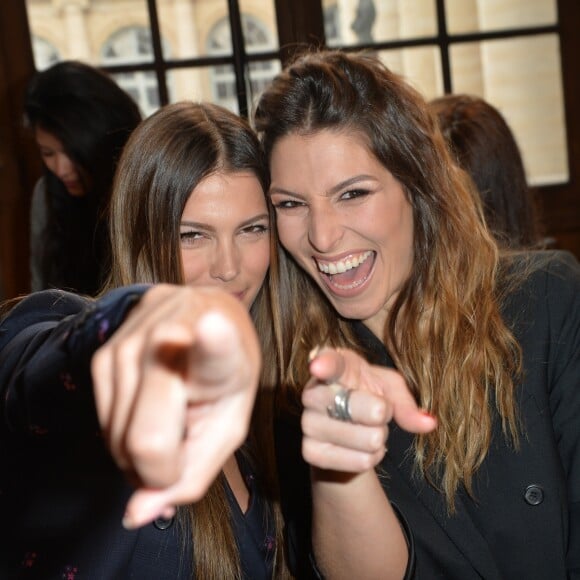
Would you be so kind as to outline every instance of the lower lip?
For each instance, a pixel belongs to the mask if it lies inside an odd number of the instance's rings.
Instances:
[[[358,281],[357,284],[352,287],[339,287],[333,284],[328,277],[319,272],[319,276],[332,295],[341,298],[349,298],[356,297],[362,293],[367,287],[374,272],[374,261],[376,258],[376,254],[375,254],[367,259],[373,260],[372,266],[367,276],[362,281]]]

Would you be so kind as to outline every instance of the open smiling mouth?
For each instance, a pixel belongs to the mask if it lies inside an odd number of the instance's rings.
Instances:
[[[332,291],[347,292],[355,289],[361,286],[368,278],[373,268],[376,254],[372,251],[367,251],[362,253],[350,255],[345,259],[331,262],[327,261],[315,260],[315,262],[323,280]]]

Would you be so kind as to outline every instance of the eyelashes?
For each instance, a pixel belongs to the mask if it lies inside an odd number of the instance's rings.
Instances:
[[[193,245],[201,243],[206,240],[210,240],[215,237],[216,234],[212,232],[208,232],[201,230],[184,230],[179,233],[180,242],[184,245]],[[258,237],[269,232],[270,228],[269,224],[251,224],[253,225],[245,226],[235,233],[239,236]]]
[[[272,205],[274,209],[279,211],[290,210],[306,206],[307,204],[303,201],[292,199],[282,199],[276,202],[272,201]],[[358,189],[350,189],[341,193],[338,197],[338,201],[343,201],[347,202],[353,200],[357,200],[370,194],[372,190],[360,188]]]

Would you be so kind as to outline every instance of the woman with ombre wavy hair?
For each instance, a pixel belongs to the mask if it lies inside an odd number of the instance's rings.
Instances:
[[[302,454],[311,467],[314,551],[322,572],[332,578],[375,578],[417,574],[422,578],[564,577],[580,567],[578,491],[580,468],[580,267],[574,257],[562,251],[503,255],[485,225],[478,195],[466,174],[454,164],[435,120],[421,95],[370,54],[323,51],[300,55],[277,76],[258,101],[253,119],[271,165],[270,199],[282,248],[271,274],[281,379],[287,397],[302,401]],[[407,412],[412,401],[425,411],[423,424],[410,429]],[[329,493],[337,510],[319,511],[316,498]],[[291,473],[281,472],[281,481],[298,490]],[[339,533],[350,528],[350,553]],[[400,543],[399,521],[406,530],[407,549]],[[357,537],[360,558],[351,557]],[[282,416],[293,410],[282,404]],[[319,417],[328,416],[323,428]]]

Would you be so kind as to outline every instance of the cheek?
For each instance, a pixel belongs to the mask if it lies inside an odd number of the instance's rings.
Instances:
[[[199,253],[195,253],[181,250],[181,254],[182,266],[185,285],[194,286],[203,282],[203,278],[209,271],[209,266],[203,257]]]
[[[300,224],[288,218],[278,218],[276,225],[279,241],[286,249],[292,253],[295,249],[299,238],[301,234]]]
[[[43,158],[43,161],[46,167],[53,173],[55,173],[55,170],[56,164],[53,156],[49,158]]]
[[[248,247],[246,250],[244,256],[244,263],[247,264],[248,269],[255,278],[261,282],[264,278],[268,269],[270,262],[270,247],[269,240],[265,239],[258,244],[254,248]]]

